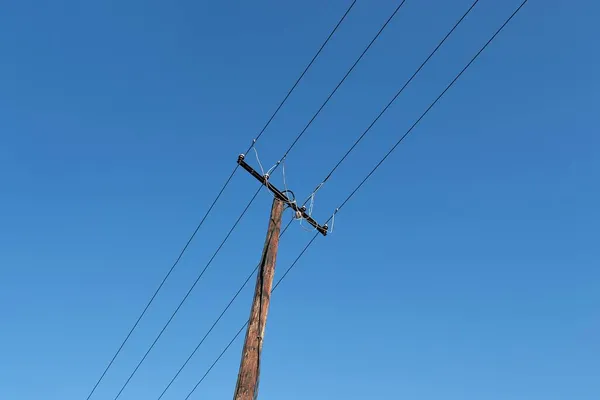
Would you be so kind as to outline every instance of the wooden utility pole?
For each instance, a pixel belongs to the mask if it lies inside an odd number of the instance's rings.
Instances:
[[[253,400],[257,389],[260,365],[260,359],[273,282],[279,239],[284,202],[276,196],[273,201],[267,233],[259,268],[246,336],[242,354],[237,383],[234,395],[234,400]]]
[[[260,359],[273,282],[281,225],[281,220],[284,206],[288,207],[294,211],[296,217],[306,221],[324,236],[327,235],[328,229],[327,225],[321,225],[308,214],[305,206],[298,206],[292,192],[288,190],[281,191],[269,182],[269,173],[261,175],[246,162],[244,154],[239,154],[237,164],[247,171],[271,192],[274,196],[267,233],[257,277],[254,296],[250,314],[234,396],[234,400],[255,400],[257,391],[260,369]]]

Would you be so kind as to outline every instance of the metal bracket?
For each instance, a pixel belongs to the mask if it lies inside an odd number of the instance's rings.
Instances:
[[[296,213],[300,213],[301,216],[320,233],[324,236],[326,236],[328,231],[327,225],[319,225],[311,216],[306,213],[306,206],[299,207],[295,201],[291,201],[284,192],[281,191],[271,184],[268,180],[268,176],[263,176],[246,163],[244,154],[240,154],[238,157],[237,163],[271,191],[274,195],[282,201],[289,207],[293,209]]]

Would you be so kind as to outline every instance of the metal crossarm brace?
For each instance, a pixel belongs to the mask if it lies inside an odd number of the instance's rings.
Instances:
[[[306,206],[298,206],[295,201],[290,200],[285,193],[279,190],[268,181],[268,176],[263,176],[246,163],[244,154],[239,154],[237,163],[265,186],[278,198],[291,208],[311,225],[320,233],[324,236],[327,236],[328,228],[327,224],[323,225],[318,224],[311,216],[306,213]]]

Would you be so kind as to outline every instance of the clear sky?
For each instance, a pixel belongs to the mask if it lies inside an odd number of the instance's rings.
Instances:
[[[598,5],[594,1],[532,0],[336,217],[334,234],[316,241],[274,295],[264,347],[260,399],[583,400],[600,398],[600,247],[598,243],[600,188]],[[20,1],[4,3],[0,17],[0,228],[0,400],[83,400],[206,210],[226,177],[346,8],[350,0],[288,2],[266,1]],[[409,0],[288,157],[286,184],[304,199],[472,2],[468,0]],[[120,398],[154,400],[259,259],[271,200],[266,192],[261,194]],[[481,0],[470,16],[318,194],[313,216],[325,220],[521,1]],[[390,0],[360,1],[256,147],[265,166],[272,166],[399,2]],[[92,399],[111,400],[254,192],[257,182],[240,170]],[[248,316],[252,286],[248,286],[163,399],[182,400]],[[198,389],[191,399],[230,399],[234,391],[241,346],[238,340]],[[313,234],[294,224],[280,243],[278,277]],[[281,170],[272,179],[281,184]]]

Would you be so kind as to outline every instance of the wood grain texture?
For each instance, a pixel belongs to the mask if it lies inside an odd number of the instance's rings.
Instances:
[[[275,269],[281,225],[281,221],[284,205],[280,199],[275,198],[272,206],[266,238],[261,259],[261,264],[258,270],[256,285],[243,349],[238,378],[234,395],[234,400],[252,400],[258,383],[259,373],[260,354],[262,350],[263,340],[268,313]]]

